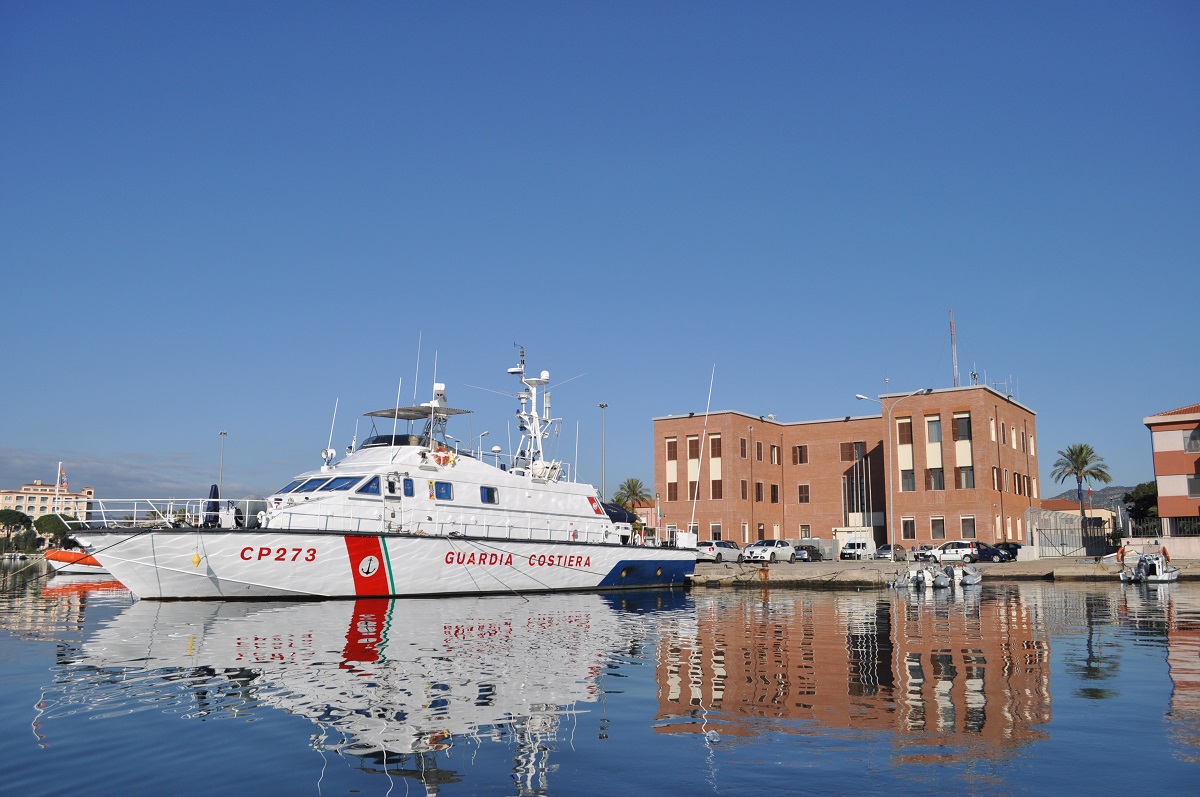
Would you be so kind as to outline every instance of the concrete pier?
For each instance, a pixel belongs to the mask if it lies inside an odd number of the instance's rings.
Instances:
[[[698,562],[691,584],[697,588],[774,586],[779,587],[852,589],[885,588],[912,562],[832,560],[819,562],[776,563],[772,565]],[[985,582],[1007,580],[1098,581],[1118,582],[1119,566],[1112,559],[1057,558],[999,563],[982,562],[974,564],[983,575]],[[1200,560],[1172,561],[1180,570],[1180,581],[1200,581]]]

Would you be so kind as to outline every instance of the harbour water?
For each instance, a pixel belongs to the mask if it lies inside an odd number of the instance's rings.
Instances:
[[[753,588],[457,599],[297,602],[139,602],[112,580],[57,576],[4,564],[5,586],[0,598],[0,746],[4,794],[515,795],[874,793],[913,788],[965,794],[1196,793],[1200,770],[1200,584],[1140,585],[987,582],[977,587],[924,593]]]

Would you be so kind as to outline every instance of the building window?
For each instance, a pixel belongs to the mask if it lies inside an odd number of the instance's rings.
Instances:
[[[760,522],[757,526],[757,539],[761,541],[765,539],[765,524]]]
[[[763,446],[762,442],[758,442],[755,444],[756,450],[756,457],[757,461],[762,462],[763,460]]]
[[[1009,489],[1009,470],[1005,468],[1003,476],[1003,488],[1006,493]]]
[[[975,524],[975,519],[972,515],[971,517],[961,517],[961,539],[974,539],[976,535]]]
[[[1189,431],[1183,431],[1184,443],[1184,451],[1187,453],[1200,453],[1200,428]]]
[[[798,503],[805,504],[810,503],[810,486],[807,484],[798,485]]]
[[[747,480],[742,479],[740,483],[741,500],[748,500],[748,484]]]
[[[915,518],[901,518],[902,530],[902,539],[909,540],[915,540]]]
[[[718,541],[722,539],[722,528],[720,523],[712,523],[710,526],[710,538],[715,541]]]
[[[944,518],[939,517],[931,518],[931,539],[936,540],[945,540],[945,523]]]
[[[771,464],[776,465],[781,464],[780,450],[779,446],[772,444],[770,450]]]
[[[722,457],[721,448],[721,435],[710,435],[710,459],[719,459]]]
[[[793,447],[793,465],[807,464],[809,460],[808,457],[808,445],[798,445]]]
[[[926,417],[927,437],[927,442],[932,443],[940,443],[942,439],[941,434],[941,422],[939,416]]]
[[[954,424],[953,429],[954,440],[957,441],[961,440],[968,441],[972,439],[971,432],[971,419],[969,414],[964,415],[956,415],[953,419]]]
[[[678,501],[678,482],[669,482],[667,485],[667,501]]]
[[[739,439],[740,445],[740,455],[743,459],[747,458],[747,441],[744,437]]]
[[[859,442],[844,442],[840,444],[840,453],[841,461],[846,462],[854,462],[860,460],[863,456],[865,449],[865,442],[857,441]]]
[[[698,495],[698,482],[694,481],[689,481],[688,485],[689,489],[688,496],[688,500],[693,501],[697,499]]]
[[[677,461],[677,438],[668,438],[666,441],[666,457],[667,461]]]
[[[975,486],[974,475],[974,471],[973,467],[961,467],[957,469],[958,471],[958,489],[973,489]]]
[[[992,467],[992,474],[993,490],[1000,491],[999,478],[999,473],[997,467]]]
[[[773,505],[779,503],[779,484],[770,484],[770,501]]]
[[[1188,498],[1193,499],[1200,498],[1200,476],[1187,476],[1187,482]]]
[[[932,468],[926,470],[926,489],[934,491],[941,491],[945,489],[944,478],[944,472],[942,468]]]
[[[1006,446],[1008,442],[1007,431],[1007,424],[1003,422],[1001,424],[1001,443]]]
[[[898,443],[901,445],[911,445],[913,441],[912,434],[912,427],[911,418],[902,418],[897,420]]]
[[[901,484],[900,488],[901,492],[915,492],[915,473],[913,469],[901,470]]]
[[[755,502],[762,502],[764,498],[764,486],[762,482],[757,482],[755,486]]]
[[[722,480],[718,479],[711,480],[711,498],[714,500],[721,500],[723,497],[723,491]]]
[[[799,528],[800,537],[803,539],[811,539],[811,529],[810,525],[805,524],[801,524]]]
[[[700,453],[700,441],[698,437],[687,437],[688,453],[688,458],[694,460],[699,459]]]

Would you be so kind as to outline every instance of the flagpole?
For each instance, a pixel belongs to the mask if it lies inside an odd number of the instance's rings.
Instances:
[[[59,492],[63,475],[63,464],[60,460],[58,464],[58,469],[56,473],[55,486],[55,491],[52,511],[56,514],[60,513],[59,500]]]

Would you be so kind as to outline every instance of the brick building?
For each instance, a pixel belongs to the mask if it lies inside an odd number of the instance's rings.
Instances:
[[[1200,524],[1196,523],[1200,515],[1200,403],[1144,418],[1143,423],[1151,430],[1154,471],[1158,492],[1158,512],[1166,537],[1200,532]]]
[[[833,539],[835,529],[862,529],[878,546],[890,541],[909,547],[956,539],[1025,541],[1024,511],[1039,504],[1035,413],[989,386],[970,386],[880,396],[881,415],[787,423],[734,411],[654,418],[655,488],[665,538],[693,524],[701,539],[729,539],[743,545],[759,539]]]

